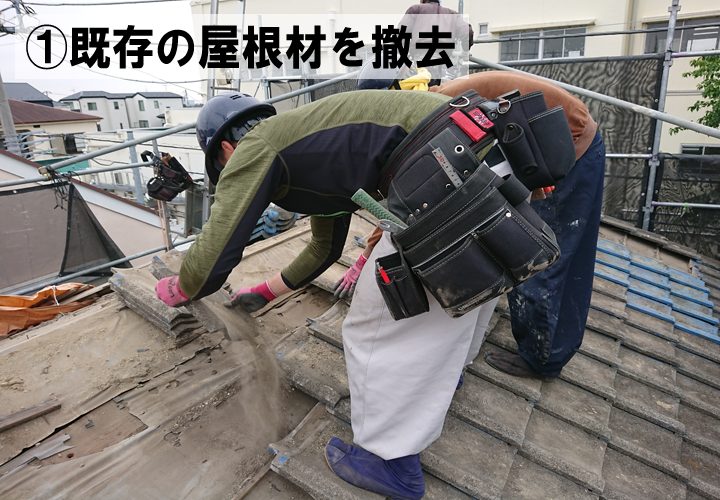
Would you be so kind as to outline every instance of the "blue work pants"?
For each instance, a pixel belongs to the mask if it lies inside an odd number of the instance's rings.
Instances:
[[[602,202],[605,164],[605,147],[599,132],[588,149],[565,178],[558,182],[556,189],[549,198],[532,202],[533,208],[555,233],[561,250],[560,259],[547,269],[521,284],[508,294],[513,337],[517,340],[520,356],[538,373],[550,377],[557,376],[581,345],[591,299],[595,258]]]

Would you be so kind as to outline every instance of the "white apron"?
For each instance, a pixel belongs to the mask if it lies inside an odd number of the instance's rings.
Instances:
[[[440,436],[445,417],[462,371],[472,350],[476,355],[484,338],[486,329],[497,301],[493,300],[458,318],[452,318],[445,313],[437,301],[428,293],[430,312],[398,321],[393,320],[383,300],[374,278],[375,260],[396,251],[386,232],[373,251],[358,280],[351,307],[344,322],[342,331],[351,397],[352,425],[355,443],[386,460],[419,453]]]

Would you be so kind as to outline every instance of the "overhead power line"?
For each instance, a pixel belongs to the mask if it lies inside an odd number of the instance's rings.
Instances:
[[[88,7],[112,5],[145,4],[167,2],[187,2],[187,0],[117,0],[119,1],[103,2],[94,3],[76,2],[50,3],[40,2],[24,2],[25,5],[46,6],[50,7],[71,6],[77,6]]]

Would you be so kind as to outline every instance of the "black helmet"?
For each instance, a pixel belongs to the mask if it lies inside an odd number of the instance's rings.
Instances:
[[[200,146],[205,155],[205,166],[207,174],[213,184],[217,183],[222,166],[216,160],[217,152],[221,141],[227,131],[232,127],[241,127],[249,122],[256,122],[262,119],[275,115],[276,111],[272,105],[262,102],[247,94],[233,92],[219,95],[212,98],[204,105],[199,114],[196,124],[196,135]]]
[[[362,67],[358,76],[358,90],[383,89],[391,88],[397,84],[398,76],[400,72],[400,68],[374,68],[373,61],[369,60]]]

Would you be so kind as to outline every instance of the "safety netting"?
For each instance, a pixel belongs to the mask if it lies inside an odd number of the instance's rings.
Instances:
[[[2,262],[0,266],[0,293],[9,294],[22,288],[30,288],[37,283],[39,287],[48,280],[81,271],[124,258],[124,255],[100,224],[74,185],[66,180],[52,184],[5,191],[0,191],[0,254]],[[86,280],[111,275],[110,268],[88,273]],[[130,267],[130,263],[122,263],[116,267]]]

